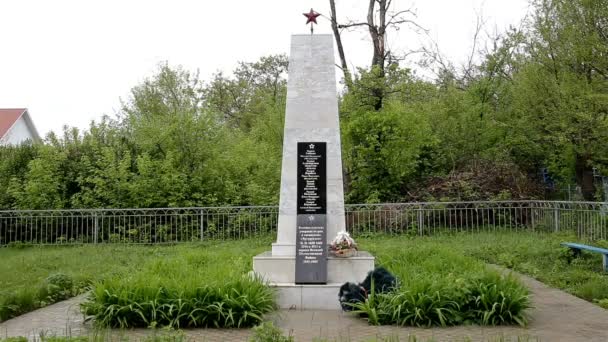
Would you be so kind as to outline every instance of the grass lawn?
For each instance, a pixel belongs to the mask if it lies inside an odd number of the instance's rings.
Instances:
[[[573,242],[578,241],[574,235],[564,234],[546,234],[542,235],[520,232],[518,233],[484,233],[469,237],[461,236],[444,238],[446,244],[451,244],[466,254],[490,263],[501,265],[531,276],[553,287],[558,288],[608,309],[608,274],[602,270],[602,255],[595,253],[583,252],[582,258],[572,258],[568,248],[559,246],[563,242]],[[585,242],[586,244],[608,248],[607,241]]]
[[[460,255],[464,255],[493,264],[501,265],[519,272],[533,277],[553,287],[558,288],[586,300],[599,304],[608,309],[608,273],[603,271],[601,255],[594,253],[583,252],[582,257],[573,259],[568,249],[559,245],[563,242],[575,242],[580,241],[572,234],[557,234],[553,233],[543,234],[520,231],[497,231],[489,232],[447,234],[423,237],[393,237],[382,235],[358,239],[363,246],[377,255],[380,262],[389,262],[380,250],[385,249],[412,248],[417,249],[421,246],[439,245]],[[608,248],[608,241],[584,242],[596,246]]]
[[[0,322],[71,296],[83,291],[94,282],[104,279],[113,279],[136,274],[144,268],[154,267],[154,263],[160,264],[165,260],[177,257],[184,258],[187,267],[193,270],[206,270],[210,279],[220,279],[208,265],[211,261],[216,263],[216,270],[223,265],[216,260],[227,260],[230,264],[229,272],[236,273],[246,272],[252,268],[252,257],[268,248],[273,238],[269,237],[265,239],[223,242],[209,242],[197,244],[184,244],[171,246],[101,245],[31,247],[21,248],[0,248]],[[57,287],[53,280],[56,275],[67,275],[72,281],[72,286]],[[58,291],[68,292],[56,295]]]
[[[200,283],[211,285],[238,281],[239,276],[251,270],[252,256],[270,248],[273,236],[264,239],[158,246],[91,245],[64,247],[29,247],[21,249],[0,248],[0,321],[40,307],[82,291],[92,284],[97,284],[97,290],[108,289],[114,297],[102,299],[106,309],[112,305],[115,310],[129,301],[133,303],[143,300],[149,307],[162,302],[162,295],[151,291],[162,283],[187,296],[201,296],[195,290]],[[608,302],[608,276],[601,271],[601,256],[594,254],[586,254],[568,264],[568,251],[558,245],[562,241],[577,241],[570,235],[541,235],[521,232],[506,232],[454,234],[427,237],[388,236],[382,235],[357,238],[362,249],[368,250],[377,256],[377,264],[382,264],[398,275],[402,283],[402,289],[413,289],[426,295],[417,299],[428,303],[433,289],[444,288],[457,282],[466,282],[471,288],[497,280],[494,273],[483,266],[483,261],[503,265],[532,276],[552,286],[561,288],[582,298],[604,305]],[[61,287],[63,279],[56,274],[64,274],[73,282],[67,291]],[[213,297],[230,295],[211,291],[204,294]],[[117,314],[114,321],[108,320],[108,325],[121,325]],[[512,287],[512,283],[505,281],[501,286]],[[57,281],[63,291],[57,294]],[[104,291],[97,291],[97,296],[101,299]],[[454,316],[456,320],[467,320],[467,318]]]

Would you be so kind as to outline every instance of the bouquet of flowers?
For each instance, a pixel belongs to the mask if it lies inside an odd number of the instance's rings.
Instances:
[[[329,246],[330,251],[334,256],[339,257],[350,257],[356,255],[357,251],[357,245],[355,241],[350,236],[346,231],[340,231],[337,235],[331,242]]]

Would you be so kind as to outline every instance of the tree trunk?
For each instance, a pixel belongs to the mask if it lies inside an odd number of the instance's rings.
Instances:
[[[386,26],[387,4],[386,0],[370,0],[369,4],[367,18],[368,27],[373,45],[373,50],[372,67],[375,66],[379,67],[383,77],[384,73],[386,54],[385,38]],[[374,21],[375,2],[379,2],[379,9],[378,26]]]
[[[581,188],[582,195],[585,200],[589,201],[593,201],[595,194],[595,187],[593,177],[593,169],[589,165],[587,156],[577,155],[576,157],[575,166],[576,182]]]
[[[344,75],[345,85],[348,91],[351,89],[352,82],[352,78],[346,61],[345,55],[340,33],[338,28],[336,11],[335,0],[330,0],[331,16],[331,24],[334,35],[336,42],[341,63],[341,67]]]
[[[367,18],[367,22],[369,31],[373,45],[372,69],[376,68],[379,72],[378,77],[384,78],[385,74],[385,52],[384,35],[386,28],[386,0],[379,0],[369,0],[369,4]],[[372,90],[372,95],[376,98],[376,102],[374,104],[374,109],[377,111],[383,107],[384,93],[384,87],[378,87]],[[379,2],[379,26],[374,21],[374,15],[375,5],[377,1]]]
[[[374,70],[375,76],[383,79],[385,76],[385,66],[388,55],[386,45],[386,32],[388,27],[407,22],[405,19],[393,20],[401,13],[409,11],[402,11],[395,14],[388,13],[393,0],[369,0],[366,22],[355,22],[344,25],[338,25],[337,20],[335,4],[335,0],[330,0],[331,16],[332,27],[337,43],[341,61],[342,68],[345,74],[345,82],[349,88],[352,83],[352,79],[347,67],[340,35],[338,29],[359,26],[367,26],[373,46],[373,55],[371,65],[372,70]],[[374,109],[377,111],[382,108],[385,95],[385,91],[384,86],[380,85],[371,90],[371,95],[375,97]],[[376,9],[376,4],[378,4],[378,11],[377,24],[375,15]]]

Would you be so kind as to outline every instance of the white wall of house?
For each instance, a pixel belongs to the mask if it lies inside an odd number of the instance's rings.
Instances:
[[[5,136],[0,139],[0,144],[9,145],[17,145],[22,143],[29,139],[33,140],[34,138],[25,120],[24,116],[21,116],[13,125],[5,135]]]

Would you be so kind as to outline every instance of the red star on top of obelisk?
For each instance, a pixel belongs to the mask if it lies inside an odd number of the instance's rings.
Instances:
[[[321,15],[320,14],[316,12],[311,8],[309,13],[303,13],[304,16],[307,17],[307,21],[306,24],[313,23],[317,24],[317,22],[316,18]]]
[[[316,19],[322,14],[320,14],[316,12],[311,8],[309,13],[303,13],[303,14],[307,19],[306,25],[307,24],[311,23],[311,34],[313,34],[313,24],[317,24],[317,20]]]

